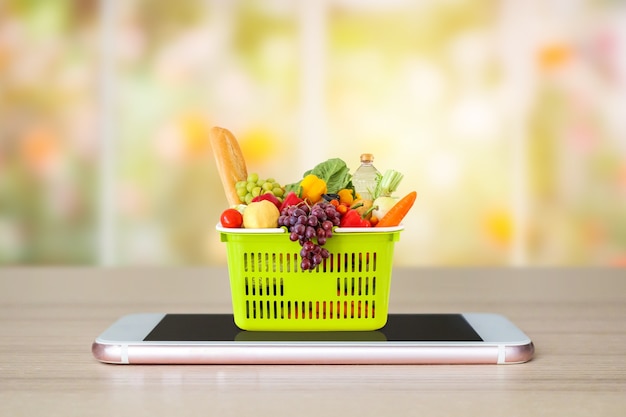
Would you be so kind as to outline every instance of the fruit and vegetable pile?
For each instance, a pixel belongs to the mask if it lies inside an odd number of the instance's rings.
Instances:
[[[303,270],[314,269],[330,256],[328,250],[323,247],[328,239],[332,238],[335,228],[377,228],[398,226],[415,202],[417,192],[413,191],[403,196],[394,195],[403,177],[401,173],[391,169],[377,175],[376,181],[370,192],[372,199],[363,199],[355,190],[349,168],[341,158],[333,158],[319,164],[304,173],[300,180],[283,186],[273,178],[261,179],[257,173],[247,174],[247,178],[234,178],[228,175],[221,176],[227,194],[232,196],[229,200],[232,206],[221,213],[220,225],[225,228],[235,228],[258,229],[283,227],[288,230],[290,240],[300,244],[301,266]],[[228,131],[221,130],[218,137],[223,139]],[[245,172],[245,165],[241,160],[237,162],[244,167],[240,172]],[[234,187],[235,192],[227,192]],[[232,143],[228,151],[232,151]]]

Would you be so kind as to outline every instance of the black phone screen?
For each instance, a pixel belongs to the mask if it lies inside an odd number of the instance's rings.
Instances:
[[[374,331],[283,332],[254,332],[241,330],[235,324],[232,315],[224,314],[167,314],[144,339],[144,341],[172,341],[176,342],[193,341],[217,342],[222,341],[365,341],[384,341],[455,342],[482,341],[482,339],[461,314],[390,314],[386,325],[381,329]]]

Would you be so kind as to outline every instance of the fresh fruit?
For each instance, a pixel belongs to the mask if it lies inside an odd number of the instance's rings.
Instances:
[[[240,228],[243,223],[243,217],[240,211],[234,208],[230,208],[223,211],[220,217],[220,222],[223,227],[228,228]]]
[[[278,198],[271,193],[269,192],[268,192],[253,198],[251,202],[256,202],[266,200],[271,202],[272,203],[280,210],[281,205],[282,203]]]
[[[263,201],[251,202],[243,213],[243,224],[244,228],[274,228],[278,227],[278,219],[280,214],[278,209],[272,202],[265,200],[261,200]]]
[[[332,230],[334,226],[338,226],[340,222],[340,215],[333,204],[326,202],[319,202],[310,207],[306,204],[301,204],[288,207],[282,210],[281,214],[278,220],[279,226],[286,226],[290,233],[289,238],[293,241],[298,241],[302,247],[300,252],[301,260],[301,270],[310,270],[314,269],[323,262],[323,260],[329,257],[329,251],[322,247],[333,234]]]
[[[235,186],[236,192],[241,201],[246,204],[250,204],[254,198],[266,193],[270,193],[282,201],[282,198],[284,194],[284,188],[277,182],[272,177],[264,180],[260,179],[257,173],[252,173],[247,176],[247,179],[236,182]]]

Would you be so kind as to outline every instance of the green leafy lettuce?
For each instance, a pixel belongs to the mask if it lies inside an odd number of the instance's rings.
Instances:
[[[325,181],[327,186],[327,192],[330,194],[334,194],[344,188],[353,189],[352,181],[352,176],[348,167],[342,159],[338,158],[332,158],[315,166],[313,169],[307,171],[303,174],[303,178],[310,174],[312,174]],[[300,195],[300,182],[285,185],[287,192],[293,191]]]

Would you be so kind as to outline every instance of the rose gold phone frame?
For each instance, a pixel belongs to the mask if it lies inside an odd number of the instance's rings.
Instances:
[[[190,344],[186,343],[168,344],[161,343],[134,345],[107,344],[96,341],[92,346],[92,352],[95,358],[102,362],[120,364],[508,364],[528,362],[534,354],[534,345],[530,341],[526,344],[511,346],[482,344],[478,346],[445,344],[421,345],[384,345],[364,344],[357,346],[345,346],[334,344],[308,344],[304,345],[292,344],[259,343],[231,344],[218,343]]]

